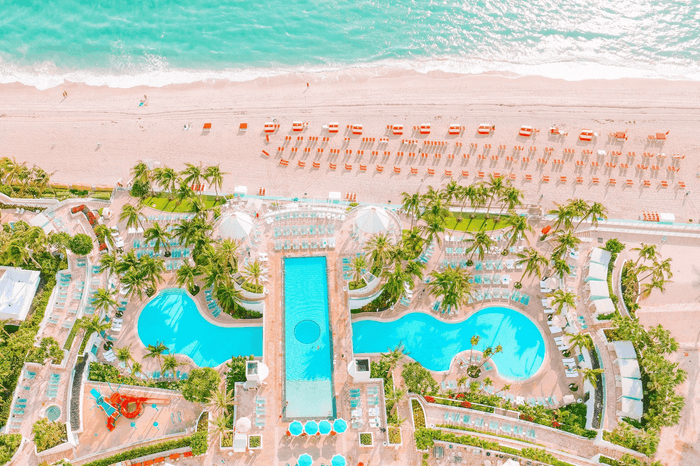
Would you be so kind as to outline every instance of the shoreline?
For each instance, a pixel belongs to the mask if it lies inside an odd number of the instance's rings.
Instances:
[[[202,83],[122,89],[73,84],[43,91],[21,84],[0,84],[0,157],[7,156],[45,169],[56,183],[107,185],[130,180],[129,171],[140,160],[160,162],[181,171],[186,163],[219,164],[225,173],[224,190],[231,191],[238,185],[247,186],[250,195],[265,187],[268,196],[326,198],[330,191],[356,193],[361,202],[399,203],[401,192],[448,184],[447,170],[461,184],[478,182],[477,172],[516,174],[515,186],[523,190],[525,203],[549,206],[575,196],[604,203],[614,218],[636,218],[643,209],[674,213],[683,221],[700,216],[700,184],[697,177],[700,148],[694,124],[700,119],[700,82],[639,79],[568,81],[540,77],[450,76],[435,72],[428,76],[378,77],[362,80],[350,75],[328,82],[306,81],[303,76],[264,78],[238,83]],[[624,155],[631,150],[638,155],[629,162],[629,170],[586,167],[580,171],[574,164],[583,149],[624,152],[618,161],[607,155],[599,161],[625,162]],[[442,140],[447,143],[441,158],[397,157],[403,138]],[[292,120],[309,122],[297,153],[277,152],[287,136],[300,135],[291,131]],[[574,148],[576,153],[562,166],[536,164],[545,146],[556,150],[549,158],[559,159],[563,148]],[[660,171],[634,170],[646,151],[667,154]],[[539,148],[528,165],[505,160],[515,145]],[[408,129],[403,136],[390,136],[387,145],[361,142],[361,137],[386,137],[386,125],[401,123]],[[428,136],[412,135],[409,128],[429,121],[435,130]],[[590,129],[602,135],[594,142],[582,144],[576,135],[583,129]],[[266,141],[262,126],[274,117],[282,127]],[[475,134],[477,125],[489,122],[498,127],[488,139]],[[542,131],[533,138],[518,138],[520,125],[532,125]],[[646,135],[671,131],[663,145],[650,145]],[[622,144],[608,139],[608,132],[628,130],[629,139]],[[343,135],[347,124],[364,124],[363,136]],[[683,155],[678,174],[665,170],[675,153]],[[553,124],[571,133],[565,138],[552,138],[546,133]],[[331,136],[321,128],[330,121],[339,121],[342,132]],[[601,179],[616,178],[619,186],[590,185],[593,175]],[[447,125],[464,125],[466,130],[461,136],[447,136]],[[477,160],[486,142],[494,145],[488,160]],[[489,158],[502,143],[510,150],[497,160]],[[447,156],[454,151],[454,141],[465,145],[453,161]],[[463,157],[471,142],[479,145],[469,159]],[[389,173],[376,173],[374,165],[387,165]],[[537,182],[542,175],[553,175],[549,184]],[[656,188],[662,179],[671,184],[669,190]],[[328,163],[340,163],[341,170],[328,170]],[[677,188],[679,180],[686,184],[689,195]],[[358,173],[358,164],[366,164],[372,169]],[[241,122],[248,123],[248,132],[238,131]],[[391,156],[371,155],[378,150],[390,152]],[[653,182],[649,188],[640,188],[643,179]],[[144,95],[148,96],[148,106],[138,106]],[[201,131],[205,122],[213,125],[210,132]],[[322,163],[321,169],[312,170],[311,161]],[[280,167],[280,159],[291,160],[290,166]],[[407,174],[413,165],[419,169],[418,175]],[[634,187],[622,186],[627,178],[634,181]],[[402,169],[401,174],[391,173],[392,165]],[[534,177],[531,183],[522,179],[526,173]],[[329,155],[329,149],[342,150],[339,155]],[[343,162],[353,166],[352,170],[342,170]],[[435,170],[435,176],[425,176],[428,168]],[[579,175],[586,183],[572,184]],[[559,176],[568,176],[566,183],[559,183]],[[298,167],[298,161],[306,161],[307,168]],[[308,141],[309,136],[320,137],[318,142]]]

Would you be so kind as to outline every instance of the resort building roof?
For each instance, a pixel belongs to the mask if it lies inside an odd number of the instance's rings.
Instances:
[[[40,277],[40,273],[36,271],[32,271],[11,267],[0,267],[0,319],[9,319],[22,321],[26,319],[28,313],[39,283]]]
[[[601,264],[607,267],[609,263],[611,256],[611,252],[607,251],[600,248],[593,248],[590,253],[590,262]]]
[[[603,281],[607,281],[607,267],[599,263],[591,262],[589,267],[587,277],[583,280],[588,281],[594,280]]]
[[[636,351],[631,341],[616,341],[612,343],[615,347],[617,356],[620,359],[636,359],[637,357]]]
[[[622,377],[634,379],[640,379],[641,375],[639,365],[636,359],[618,359],[617,362]]]

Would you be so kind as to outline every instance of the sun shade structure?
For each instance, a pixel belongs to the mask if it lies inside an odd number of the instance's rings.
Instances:
[[[300,436],[303,431],[303,425],[298,421],[294,421],[290,424],[289,428],[289,432],[294,436]]]
[[[623,359],[637,359],[637,354],[635,349],[631,341],[614,341],[613,344],[615,348],[616,352],[618,358]]]
[[[618,413],[619,416],[623,416],[632,418],[638,420],[640,420],[643,414],[643,405],[642,401],[626,398],[621,398],[622,409]]]
[[[319,422],[319,432],[323,435],[327,435],[331,432],[332,428],[332,426],[330,422],[326,420],[323,420]]]
[[[620,371],[621,377],[633,379],[640,379],[641,375],[639,365],[636,359],[619,359],[615,362],[617,362]]]
[[[235,428],[237,432],[246,432],[250,430],[252,424],[250,418],[246,417],[242,417],[236,421]]]
[[[388,228],[391,220],[387,212],[382,208],[371,206],[360,208],[357,214],[356,221],[357,228],[366,233],[372,234],[384,231]]]
[[[590,263],[596,262],[595,263],[601,264],[606,267],[608,266],[611,256],[611,252],[598,248],[593,248],[590,253]]]
[[[338,455],[334,455],[331,459],[331,466],[346,466],[347,463],[346,459],[343,455],[337,454]]]
[[[595,315],[602,314],[609,314],[615,312],[615,307],[611,299],[607,298],[608,299],[602,299],[594,301],[593,303],[595,307]]]
[[[603,281],[607,281],[607,267],[599,263],[591,262],[589,267],[587,277],[583,280],[587,282],[593,280]]]
[[[344,419],[341,418],[337,419],[333,422],[333,430],[337,433],[344,433],[347,429],[347,423]]]
[[[226,217],[221,221],[219,228],[219,232],[222,237],[240,239],[247,237],[253,227],[254,222],[250,215],[240,212],[236,212]]]
[[[310,466],[313,464],[313,460],[311,456],[309,454],[305,453],[300,456],[297,461],[298,465],[299,466]]]
[[[643,394],[641,380],[636,379],[621,377],[622,395],[623,397],[638,400],[642,400]]]
[[[24,321],[28,314],[40,280],[40,273],[37,271],[32,271],[11,267],[0,267],[0,318],[4,320],[8,319],[20,321]]]
[[[610,298],[608,286],[607,281],[590,281],[587,285],[590,290],[590,295],[589,300],[594,301],[596,300]]]
[[[316,421],[307,421],[304,426],[304,432],[310,436],[314,435],[319,431],[319,427]]]

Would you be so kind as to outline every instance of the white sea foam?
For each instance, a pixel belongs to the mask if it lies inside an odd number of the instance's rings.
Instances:
[[[169,85],[219,81],[242,82],[264,77],[270,77],[294,74],[315,74],[322,78],[332,78],[340,74],[351,73],[359,77],[363,74],[373,76],[390,74],[398,71],[422,73],[440,72],[472,75],[488,73],[510,76],[542,76],[573,81],[590,79],[651,78],[678,80],[700,80],[700,69],[698,65],[634,63],[629,66],[619,66],[613,57],[596,62],[571,60],[564,61],[539,57],[528,62],[514,62],[468,58],[440,57],[409,60],[386,60],[349,64],[334,64],[310,66],[263,68],[190,69],[173,67],[163,58],[156,55],[147,54],[135,64],[128,55],[114,55],[109,69],[63,69],[50,62],[37,63],[31,66],[24,66],[0,61],[0,84],[19,83],[43,90],[53,88],[69,82],[84,83],[91,86],[106,86],[116,88],[129,88],[138,86],[161,87]]]

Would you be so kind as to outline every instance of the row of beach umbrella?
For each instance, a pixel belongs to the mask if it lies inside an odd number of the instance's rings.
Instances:
[[[312,466],[313,462],[313,458],[307,453],[300,455],[297,461],[297,466]],[[347,464],[346,458],[342,455],[338,454],[331,457],[331,466],[346,466]]]
[[[345,420],[339,418],[333,421],[333,423],[327,420],[323,420],[319,422],[313,421],[308,421],[302,425],[301,421],[293,421],[290,425],[288,431],[288,435],[297,436],[304,434],[311,436],[316,435],[323,435],[343,433],[347,430],[347,424]]]

